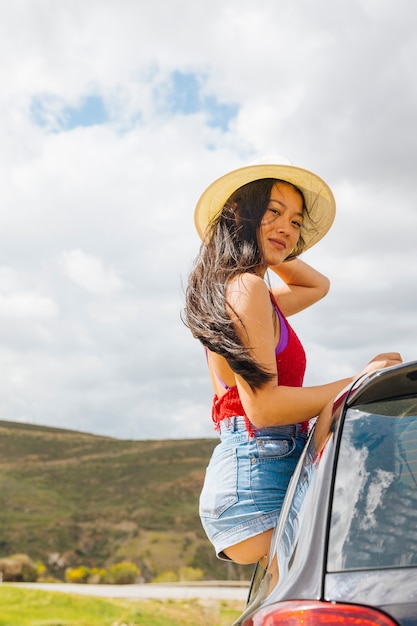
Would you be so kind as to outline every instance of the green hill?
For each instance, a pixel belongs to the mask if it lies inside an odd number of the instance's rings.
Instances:
[[[62,577],[67,566],[105,567],[123,560],[133,561],[138,565],[147,581],[168,571],[178,573],[181,567],[202,568],[205,578],[230,579],[248,579],[251,569],[225,563],[218,560],[201,527],[198,515],[198,498],[208,460],[216,443],[217,439],[161,440],[138,441],[121,440],[74,431],[12,422],[0,421],[0,558],[17,553],[27,553],[32,559],[42,561],[54,576]]]

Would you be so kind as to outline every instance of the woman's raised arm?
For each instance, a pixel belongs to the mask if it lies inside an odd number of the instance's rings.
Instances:
[[[246,414],[256,427],[261,427],[302,422],[318,415],[323,408],[347,386],[361,374],[321,385],[308,387],[292,387],[279,384],[274,346],[276,345],[276,327],[274,323],[275,313],[272,306],[267,286],[261,278],[253,274],[244,274],[232,281],[228,288],[228,298],[231,316],[243,345],[249,349],[255,359],[264,370],[274,374],[270,382],[264,384],[261,388],[253,389],[241,376],[235,375],[240,398]],[[376,356],[361,373],[402,363],[399,353],[387,353]],[[304,264],[302,268],[297,264],[301,273],[311,276],[316,272]],[[295,293],[301,293],[303,288],[300,286]],[[288,296],[288,302],[292,301],[289,294],[283,294]]]
[[[328,293],[330,285],[329,279],[306,263],[297,258],[297,259],[282,263],[278,266],[268,268],[282,279],[283,284],[272,288],[272,291],[284,315],[287,317],[299,312],[310,306],[321,299]]]

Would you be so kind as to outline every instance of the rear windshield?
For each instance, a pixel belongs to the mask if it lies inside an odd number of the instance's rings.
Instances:
[[[328,570],[332,572],[350,570],[413,566],[417,566],[417,400],[413,397],[368,404],[349,409],[344,423],[336,476],[329,543]]]

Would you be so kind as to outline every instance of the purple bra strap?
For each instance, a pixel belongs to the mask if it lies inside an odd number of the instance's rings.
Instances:
[[[286,322],[284,317],[278,307],[273,303],[280,322],[280,338],[275,350],[275,354],[277,355],[284,351],[288,343],[288,330]]]
[[[288,330],[286,322],[284,317],[280,310],[272,300],[272,302],[275,310],[279,319],[280,325],[280,338],[275,350],[275,354],[277,355],[284,351],[287,346],[288,342]],[[218,381],[226,391],[231,389],[219,376],[215,370],[215,375]],[[207,360],[208,360],[208,351],[206,347],[204,348]]]
[[[217,372],[215,372],[215,375],[218,381],[226,391],[229,391],[231,388],[218,376]]]

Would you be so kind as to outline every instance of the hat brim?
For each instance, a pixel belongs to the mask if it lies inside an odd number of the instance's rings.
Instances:
[[[209,185],[199,199],[195,209],[194,219],[196,228],[200,238],[204,241],[208,229],[221,212],[227,200],[237,189],[246,184],[259,179],[273,178],[289,182],[294,185],[302,191],[310,218],[304,222],[303,227],[304,251],[318,242],[328,232],[335,218],[335,200],[332,192],[328,185],[318,176],[307,170],[290,165],[278,164],[267,164],[263,163],[246,166],[232,171],[222,176]]]

